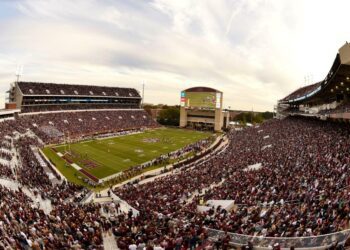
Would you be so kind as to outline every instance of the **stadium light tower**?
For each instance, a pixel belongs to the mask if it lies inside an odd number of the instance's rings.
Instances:
[[[144,94],[145,84],[143,80],[142,87],[142,100],[141,105],[143,108],[144,104]]]
[[[307,74],[309,75],[304,76],[304,85],[310,85],[312,83],[313,79],[313,78],[312,74]]]
[[[15,75],[16,77],[16,81],[18,84],[20,76],[23,74],[23,65],[21,65],[17,67]]]

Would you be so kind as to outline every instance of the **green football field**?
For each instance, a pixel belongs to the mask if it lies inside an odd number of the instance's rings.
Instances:
[[[158,129],[150,130],[137,134],[128,135],[105,139],[101,139],[83,142],[74,143],[69,145],[54,146],[54,150],[50,147],[45,148],[43,151],[48,158],[53,162],[62,174],[72,181],[77,183],[77,176],[82,176],[82,174],[73,168],[68,162],[57,155],[57,152],[64,154],[69,150],[69,160],[75,163],[86,171],[99,179],[103,178],[156,158],[163,154],[175,151],[187,145],[208,137],[212,134],[211,133],[173,128],[160,128]]]

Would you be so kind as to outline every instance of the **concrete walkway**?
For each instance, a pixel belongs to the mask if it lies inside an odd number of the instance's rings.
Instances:
[[[40,165],[43,169],[46,174],[49,178],[51,182],[55,185],[58,185],[62,183],[62,180],[58,180],[54,173],[53,172],[49,167],[48,165],[43,159],[40,153],[39,152],[38,148],[34,146],[31,146],[31,149],[33,153]],[[48,160],[47,162],[49,162]]]
[[[110,235],[108,234],[103,233],[103,240],[104,250],[115,250],[119,249],[117,245],[116,241],[113,234]]]
[[[206,187],[199,191],[200,192],[196,191],[190,196],[191,197],[181,199],[180,201],[183,202],[185,201],[187,204],[191,202],[192,202],[195,197],[195,196],[202,195],[209,190],[211,190],[222,185],[226,180],[227,179],[224,179],[222,180],[218,183],[211,184],[209,187]]]
[[[36,196],[35,196],[33,192],[31,191],[26,187],[22,187],[22,189],[23,193],[24,193],[33,200],[33,204],[43,210],[45,214],[49,214],[52,210],[51,200],[43,200],[40,195]],[[0,178],[0,185],[1,185],[15,191],[18,191],[20,185],[15,181],[7,179]]]

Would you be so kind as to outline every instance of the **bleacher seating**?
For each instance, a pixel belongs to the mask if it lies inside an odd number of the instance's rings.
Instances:
[[[115,110],[111,111],[107,110],[101,110],[99,111],[88,111],[66,112],[60,112],[44,113],[32,115],[24,115],[19,118],[30,128],[39,135],[47,142],[51,140],[54,141],[61,139],[64,134],[72,139],[101,133],[106,133],[126,130],[130,130],[145,127],[158,127],[157,123],[149,117],[149,116],[144,110]]]
[[[78,110],[101,109],[140,109],[141,97],[137,90],[133,88],[124,88],[114,87],[85,85],[69,84],[42,83],[38,82],[16,82],[14,86],[10,90],[10,101],[17,104],[16,105],[21,111],[23,113],[64,110]]]
[[[88,192],[85,188],[64,181],[57,184],[53,184],[44,170],[45,164],[39,160],[32,147],[42,147],[41,141],[49,143],[60,139],[45,134],[45,130],[41,130],[42,127],[49,126],[60,132],[58,135],[68,134],[73,137],[79,137],[87,135],[132,129],[139,129],[143,127],[154,127],[159,126],[142,110],[99,110],[101,111],[60,112],[23,115],[17,117],[13,120],[5,120],[0,122],[0,133],[1,143],[0,158],[10,160],[15,156],[18,164],[16,166],[0,164],[0,180],[11,180],[32,191],[37,196],[45,200],[49,200],[53,207],[49,215],[38,208],[36,202],[25,194],[21,188],[17,191],[10,190],[0,185],[0,249],[38,249],[42,248],[51,249],[102,249],[102,227],[107,221],[100,215],[100,207],[96,204],[85,205],[79,204]],[[13,150],[17,153],[13,156],[7,152]]]
[[[318,83],[313,84],[302,87],[293,92],[281,100],[282,101],[287,101],[299,98],[300,97],[306,96],[308,94],[314,91],[319,87],[321,86],[322,82],[318,82]]]

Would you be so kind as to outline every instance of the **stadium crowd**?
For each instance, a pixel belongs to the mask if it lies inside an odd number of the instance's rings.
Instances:
[[[321,114],[327,114],[344,113],[348,113],[350,110],[350,102],[346,101],[343,101],[342,103],[338,105],[335,109],[322,110],[320,113]]]
[[[37,250],[42,249],[103,249],[101,225],[104,219],[100,215],[99,210],[99,206],[92,204],[86,205],[70,203],[65,204],[61,203],[54,207],[50,214],[45,214],[42,210],[37,208],[31,199],[23,193],[21,189],[14,191],[0,186],[0,194],[1,198],[0,203],[0,249],[33,249]]]
[[[11,178],[13,175],[11,168],[8,165],[0,164],[0,176],[4,178]]]
[[[64,133],[68,131],[76,136],[82,136],[86,133],[93,132],[106,132],[105,128],[112,131],[118,131],[130,128],[154,127],[158,125],[143,111],[99,111],[101,112],[66,113],[62,114],[56,113],[25,116],[20,116],[12,120],[5,120],[0,122],[0,128],[1,148],[6,149],[1,151],[1,158],[10,159],[6,150],[15,150],[16,166],[0,164],[0,180],[11,180],[19,184],[18,191],[11,190],[1,185],[0,186],[0,249],[102,249],[102,225],[108,222],[100,214],[100,206],[93,204],[83,205],[79,203],[88,192],[85,188],[63,181],[58,184],[53,184],[48,175],[34,154],[33,147],[41,147],[44,142],[52,142],[51,138],[40,129],[44,126],[50,125],[58,131],[65,129]],[[35,196],[39,196],[44,200],[50,200],[52,209],[48,215],[28,196],[22,191],[23,187],[28,188]],[[72,120],[82,119],[84,123],[74,121]],[[78,130],[75,126],[79,126]]]
[[[101,133],[109,133],[126,130],[139,129],[145,127],[157,127],[158,125],[144,110],[112,110],[114,111],[107,110],[102,111],[88,111],[66,112],[60,112],[44,113],[32,115],[24,115],[19,118],[46,142],[56,142],[65,139],[64,135],[72,139],[77,139]]]
[[[129,101],[114,103],[94,103],[96,104],[88,103],[66,104],[57,104],[43,105],[23,106],[21,110],[22,113],[44,112],[51,111],[55,111],[76,110],[101,109],[138,109],[140,104],[136,101],[128,100]]]
[[[211,244],[207,242],[209,228],[235,233],[258,236],[285,237],[314,236],[336,232],[349,228],[350,216],[350,168],[350,128],[346,124],[321,121],[308,118],[291,117],[281,120],[268,121],[257,127],[253,127],[238,131],[232,130],[227,135],[230,140],[229,145],[225,150],[197,163],[179,169],[172,173],[143,184],[133,183],[114,189],[114,193],[139,211],[138,215],[121,213],[118,209],[115,215],[108,218],[101,216],[101,209],[110,209],[96,204],[83,205],[78,204],[87,192],[84,188],[63,181],[58,185],[53,184],[34,155],[32,146],[39,147],[46,143],[64,140],[64,134],[72,138],[81,138],[88,135],[158,126],[144,111],[106,111],[62,112],[20,116],[12,120],[0,122],[1,149],[0,158],[7,160],[17,156],[18,166],[14,167],[0,164],[0,178],[9,178],[34,191],[35,194],[51,201],[53,208],[49,214],[45,214],[20,188],[16,191],[10,190],[0,185],[0,248],[41,249],[102,249],[102,231],[109,231],[114,234],[120,249],[128,249],[132,246],[149,249],[196,249],[194,247],[228,249],[230,235],[226,233],[219,243]],[[197,209],[197,205],[204,205],[209,200],[234,200],[234,208],[229,211],[222,208],[210,208],[202,213]],[[6,152],[14,148],[18,154],[14,156]],[[203,144],[192,146],[200,151]],[[27,134],[30,129],[36,136]]]
[[[350,209],[349,192],[349,167],[350,157],[348,149],[350,145],[350,129],[346,124],[327,122],[305,118],[288,118],[283,120],[266,122],[258,128],[248,128],[242,131],[233,131],[228,134],[231,139],[230,145],[225,152],[193,168],[183,169],[178,173],[159,178],[154,181],[139,185],[132,184],[117,188],[114,192],[142,213],[158,215],[189,223],[194,222],[212,228],[230,232],[251,235],[292,237],[321,235],[335,232],[349,228]],[[211,209],[205,212],[197,212],[197,205],[210,199],[235,200],[235,208],[231,211],[220,209]],[[262,168],[253,170],[246,168],[257,163],[261,164]]]
[[[9,152],[4,151],[0,151],[0,158],[6,160],[6,161],[10,161],[12,158],[12,154]]]

